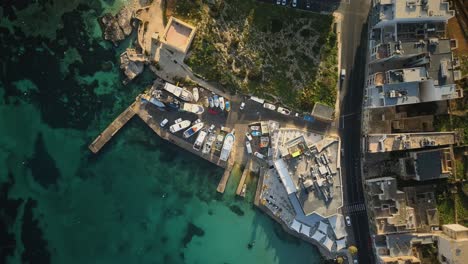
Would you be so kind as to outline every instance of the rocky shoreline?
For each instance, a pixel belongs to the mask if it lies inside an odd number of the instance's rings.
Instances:
[[[115,16],[109,13],[104,14],[99,20],[103,34],[103,38],[112,42],[116,47],[119,42],[123,40],[130,35],[133,29],[131,22],[133,15],[133,11],[127,7],[123,7]]]

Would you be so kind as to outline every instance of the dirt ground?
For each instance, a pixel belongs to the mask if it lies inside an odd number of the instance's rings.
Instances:
[[[458,21],[459,17],[454,17],[449,20],[448,27],[448,34],[450,38],[459,40],[458,41],[458,48],[459,49],[455,50],[455,53],[460,55],[464,54],[464,55],[468,54],[468,40],[466,39],[464,34]]]

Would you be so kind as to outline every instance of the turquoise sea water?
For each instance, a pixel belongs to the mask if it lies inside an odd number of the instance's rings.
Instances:
[[[2,49],[0,59],[0,263],[268,263],[320,263],[321,259],[315,248],[283,232],[280,226],[252,206],[253,184],[246,200],[235,199],[233,192],[238,178],[232,178],[224,195],[216,194],[216,187],[223,171],[210,163],[184,152],[177,147],[160,139],[138,118],[133,119],[98,155],[92,155],[86,146],[152,81],[153,76],[147,72],[126,87],[122,85],[117,63],[120,51],[130,44],[129,40],[116,49],[102,39],[96,18],[104,12],[116,12],[125,1],[63,1],[1,1],[0,6],[0,44]],[[253,247],[249,249],[248,244],[253,242]]]

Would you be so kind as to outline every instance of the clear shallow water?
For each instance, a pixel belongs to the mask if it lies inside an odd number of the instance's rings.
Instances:
[[[17,12],[10,10],[11,3],[2,2],[2,19],[0,23],[0,44],[3,51],[0,55],[0,223],[1,263],[262,263],[319,263],[320,259],[315,248],[284,233],[280,226],[252,207],[251,193],[246,201],[236,199],[233,194],[238,178],[233,177],[223,197],[216,193],[216,187],[223,170],[160,139],[138,118],[133,119],[98,155],[92,155],[87,148],[88,143],[151,82],[152,76],[147,73],[127,87],[121,86],[116,56],[123,47],[116,49],[101,40],[96,15],[107,10],[114,12],[125,1],[88,1],[53,1],[41,6],[42,1],[29,6],[21,1],[15,1]],[[252,249],[246,248],[251,241],[256,241]]]

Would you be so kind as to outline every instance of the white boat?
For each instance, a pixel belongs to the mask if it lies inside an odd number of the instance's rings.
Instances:
[[[194,98],[191,92],[185,89],[174,85],[169,83],[165,83],[164,90],[165,90],[174,95],[185,101],[191,102]]]
[[[221,151],[220,158],[220,160],[227,161],[228,159],[233,146],[234,145],[235,137],[233,133],[228,133],[225,138],[224,141]]]
[[[170,126],[170,132],[175,133],[190,126],[191,122],[187,120],[183,120],[185,121],[178,122],[173,125]]]
[[[225,104],[224,99],[225,98],[221,97],[219,99],[219,106],[222,111],[224,111],[225,107]]]
[[[211,148],[216,138],[216,134],[214,133],[210,133],[207,140],[204,145],[203,148],[202,153],[204,154],[208,154],[211,150]]]
[[[194,102],[197,102],[199,99],[199,93],[198,88],[194,87],[192,93],[193,91],[193,96]]]
[[[198,134],[198,135],[194,144],[193,147],[195,150],[200,151],[200,150],[207,135],[208,134],[207,131],[203,130]]]
[[[183,132],[183,136],[184,138],[188,138],[190,137],[201,130],[202,129],[204,125],[203,122],[200,122],[193,125],[193,126],[189,128],[185,131]]]
[[[197,104],[185,103],[184,103],[181,109],[181,110],[194,113],[197,114],[201,114],[205,111],[204,110],[203,106]]]

